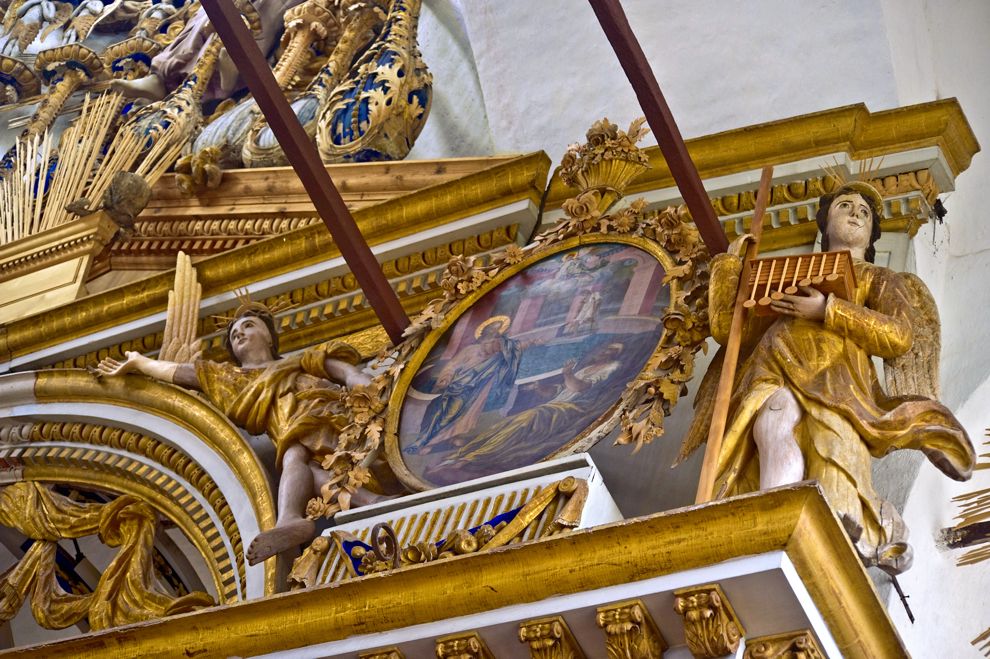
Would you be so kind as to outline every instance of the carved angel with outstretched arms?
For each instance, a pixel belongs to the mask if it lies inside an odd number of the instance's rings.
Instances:
[[[285,358],[279,355],[278,338],[272,311],[262,304],[248,301],[240,306],[226,329],[225,342],[234,362],[221,362],[199,359],[196,336],[200,289],[188,257],[180,253],[174,292],[170,293],[165,335],[159,359],[153,359],[136,352],[128,352],[124,361],[105,358],[96,369],[103,376],[115,376],[133,372],[200,391],[234,423],[252,434],[267,434],[276,446],[280,475],[276,526],[254,538],[246,554],[251,565],[313,538],[315,523],[304,515],[308,500],[318,494],[331,475],[318,464],[321,459],[335,452],[339,433],[350,423],[344,403],[347,390],[368,385],[371,379],[357,368],[359,354],[349,346],[339,342],[313,348]]]
[[[851,299],[844,300],[809,287],[771,303],[776,316],[746,316],[740,357],[733,387],[722,450],[717,463],[715,493],[720,497],[785,485],[807,479],[818,480],[864,561],[895,574],[910,567],[911,555],[906,530],[895,508],[876,493],[871,480],[872,459],[902,448],[921,450],[943,473],[957,480],[969,479],[976,455],[965,431],[947,408],[937,402],[939,323],[933,299],[921,279],[873,264],[874,243],[879,237],[883,208],[880,194],[867,183],[853,181],[822,197],[817,217],[824,250],[850,250],[857,284]],[[741,268],[738,248],[715,258],[712,264],[709,315],[713,338],[723,344],[727,339]],[[715,361],[696,397],[696,417],[678,458],[682,460],[706,438],[720,361]],[[875,355],[885,361],[887,393],[881,389],[872,359]]]

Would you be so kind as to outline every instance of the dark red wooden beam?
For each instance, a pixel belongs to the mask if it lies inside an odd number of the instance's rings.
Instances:
[[[634,90],[651,129],[657,138],[660,149],[705,243],[712,254],[726,251],[728,244],[723,228],[716,216],[696,168],[690,158],[685,144],[650,66],[627,20],[619,0],[589,0],[592,7]]]
[[[299,177],[347,263],[393,343],[401,341],[402,333],[409,323],[409,319],[326,170],[315,145],[307,136],[276,81],[268,64],[231,0],[202,0],[201,4],[261,110],[291,165]]]

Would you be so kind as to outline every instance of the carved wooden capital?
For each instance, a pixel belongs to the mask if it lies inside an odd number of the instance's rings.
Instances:
[[[686,642],[693,655],[698,658],[712,659],[736,652],[744,630],[719,584],[712,584],[675,591],[674,610],[683,617]]]
[[[392,648],[380,649],[369,652],[360,654],[358,659],[405,659],[404,654],[397,648]]]
[[[747,640],[747,645],[744,655],[744,659],[824,659],[825,655],[810,630],[805,629],[781,634],[760,637]]]
[[[609,659],[660,659],[668,646],[649,612],[640,600],[634,600],[601,607],[597,609],[596,622],[606,635],[606,647]]]
[[[558,616],[520,623],[519,636],[520,641],[528,644],[531,659],[584,659],[585,655],[575,640],[563,618]]]
[[[436,655],[438,659],[496,659],[481,637],[475,632],[470,633],[453,635],[436,639]]]

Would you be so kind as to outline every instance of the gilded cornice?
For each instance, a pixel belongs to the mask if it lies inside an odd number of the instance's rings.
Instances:
[[[918,148],[934,146],[939,147],[953,176],[965,171],[980,146],[957,100],[953,98],[872,113],[862,103],[686,140],[687,149],[702,178],[706,179],[744,171],[757,170],[766,165],[789,162],[842,152],[857,161]],[[636,178],[625,191],[626,197],[652,190],[673,187],[675,183],[658,146],[645,149],[652,167]],[[547,209],[557,208],[574,193],[555,175],[551,183],[547,201]]]
[[[450,561],[413,566],[396,571],[209,610],[139,626],[107,631],[40,647],[17,649],[20,657],[158,656],[171,654],[177,646],[197,656],[255,655],[474,614],[487,610],[632,582],[716,564],[739,557],[782,550],[789,558],[844,657],[904,657],[905,650],[888,615],[838,521],[816,484],[801,485],[742,496],[703,506],[672,511],[507,547],[495,552],[467,555]],[[327,602],[333,602],[333,616],[327,616]]]
[[[60,262],[80,256],[93,254],[98,251],[112,238],[119,228],[104,212],[99,212],[77,221],[71,222],[8,244],[0,246],[0,282],[5,281],[46,268]]]
[[[544,153],[533,153],[482,171],[357,210],[354,215],[361,232],[372,246],[419,233],[467,217],[522,200],[539,203],[549,168],[549,160]],[[100,293],[43,313],[6,324],[5,346],[0,344],[0,360],[13,358],[97,331],[164,311],[174,275],[167,272]],[[204,298],[245,286],[260,279],[273,277],[341,256],[326,228],[321,223],[267,239],[207,258],[196,264]]]
[[[289,291],[284,294],[296,307],[278,317],[280,346],[283,352],[289,352],[331,339],[358,333],[378,326],[378,319],[369,307],[352,274],[348,273]],[[483,257],[485,253],[516,241],[517,225],[494,228],[481,234],[462,238],[381,263],[383,272],[394,284],[401,303],[408,313],[418,312],[437,293],[439,276],[449,259],[456,255]],[[57,368],[81,368],[91,365],[108,356],[119,358],[127,351],[151,352],[161,347],[162,332],[158,331],[80,354],[52,365]],[[206,317],[199,320],[198,336],[209,336],[206,349],[219,351],[213,355],[222,360],[221,338],[217,334],[212,318]],[[357,347],[364,358],[371,358],[387,341],[374,341],[374,349]],[[219,313],[231,313],[237,306],[236,301]],[[263,300],[272,305],[278,297]]]

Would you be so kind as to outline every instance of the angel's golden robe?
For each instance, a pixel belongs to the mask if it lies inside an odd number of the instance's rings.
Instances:
[[[871,483],[871,456],[880,457],[896,449],[909,448],[924,451],[938,467],[952,478],[963,480],[970,476],[976,458],[969,437],[948,409],[937,402],[920,396],[887,396],[880,388],[871,355],[887,359],[904,354],[912,345],[911,296],[900,274],[860,260],[854,264],[857,283],[854,300],[830,299],[822,323],[787,316],[747,317],[743,341],[717,473],[715,492],[720,497],[759,490],[759,463],[751,427],[764,403],[778,387],[788,387],[804,412],[794,431],[805,460],[805,478],[818,480],[830,502],[843,519],[855,544],[868,563],[882,562],[884,551],[896,554],[907,550],[903,527],[895,510],[879,498]],[[721,254],[712,263],[710,315],[713,336],[722,344],[727,340],[740,269],[739,258]],[[685,446],[696,446],[706,433],[710,413],[700,408]]]
[[[266,433],[276,446],[279,465],[287,447],[297,442],[305,446],[316,459],[335,450],[338,434],[350,421],[344,414],[344,388],[332,381],[325,368],[326,359],[337,359],[354,364],[360,358],[354,349],[340,342],[326,347],[311,348],[299,354],[274,361],[261,368],[242,368],[233,364],[202,360],[196,362],[196,372],[203,394],[234,423],[254,435]]]

